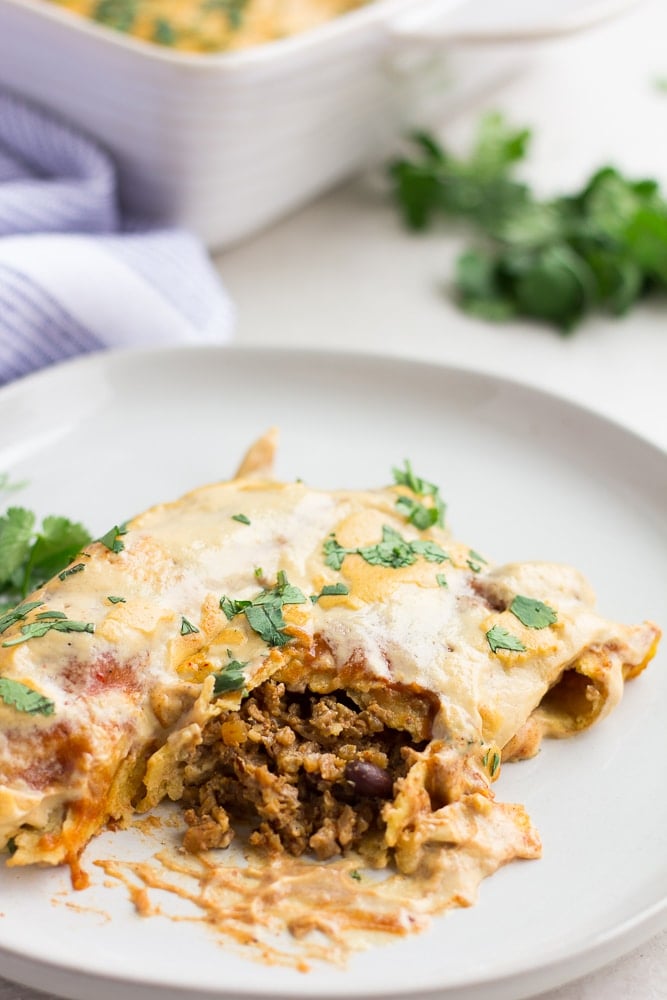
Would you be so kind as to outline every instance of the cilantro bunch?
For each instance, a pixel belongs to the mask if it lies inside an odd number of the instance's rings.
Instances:
[[[432,137],[423,133],[414,136],[414,156],[394,162],[390,168],[394,197],[408,227],[424,231],[439,217],[464,220],[474,226],[480,238],[476,246],[462,254],[457,263],[456,294],[460,305],[469,312],[494,321],[523,316],[545,321],[567,334],[589,313],[596,310],[619,317],[644,295],[667,288],[667,204],[654,180],[630,180],[610,166],[597,170],[579,192],[547,200],[537,199],[530,187],[516,179],[515,166],[526,157],[531,132],[510,127],[499,113],[483,117],[469,158],[455,158]]]
[[[45,517],[39,527],[34,513],[26,508],[13,506],[0,519],[0,606],[10,607],[22,600],[27,594],[62,570],[92,538],[83,526],[64,517],[54,516]]]

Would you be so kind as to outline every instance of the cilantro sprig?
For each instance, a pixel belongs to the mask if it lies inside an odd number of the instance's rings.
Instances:
[[[284,571],[279,571],[275,587],[263,590],[252,600],[237,600],[224,596],[220,600],[220,607],[229,620],[242,613],[250,626],[268,645],[281,647],[288,643],[292,637],[286,632],[287,625],[282,612],[284,606],[290,604],[304,604],[307,599],[299,588],[290,584]]]
[[[59,516],[46,516],[39,527],[34,513],[26,508],[13,506],[0,519],[0,599],[10,606],[23,599],[30,592],[58,573],[62,572],[86,544],[92,539],[84,525]]]
[[[408,227],[417,230],[427,229],[440,217],[465,219],[474,226],[481,240],[458,259],[455,285],[458,301],[467,312],[495,321],[524,316],[544,321],[568,334],[590,313],[600,311],[617,317],[626,313],[641,297],[667,289],[667,201],[655,180],[630,180],[610,165],[597,170],[580,190],[543,201],[528,186],[515,178],[515,166],[526,157],[531,132],[511,127],[499,113],[483,117],[472,152],[467,158],[455,157],[427,133],[414,135],[414,154],[390,165],[394,197]]]

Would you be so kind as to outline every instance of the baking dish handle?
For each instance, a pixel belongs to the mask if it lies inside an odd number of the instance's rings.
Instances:
[[[417,5],[408,12],[395,18],[388,27],[395,42],[437,47],[444,43],[477,44],[517,43],[542,41],[577,33],[619,15],[637,5],[641,0],[550,0],[491,0],[458,4],[454,13],[451,1],[432,0]]]

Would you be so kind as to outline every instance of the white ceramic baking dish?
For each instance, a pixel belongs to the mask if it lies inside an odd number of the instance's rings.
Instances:
[[[193,55],[139,42],[41,0],[0,0],[0,83],[54,111],[100,140],[118,163],[121,197],[128,210],[192,229],[214,248],[239,240],[298,206],[387,150],[389,140],[409,124],[427,124],[485,86],[516,61],[515,51],[488,43],[548,35],[576,29],[627,6],[629,0],[492,0],[466,3],[469,21],[461,20],[461,0],[378,0],[302,35],[236,53]],[[454,41],[466,43],[456,58]],[[471,40],[488,44],[471,51]]]

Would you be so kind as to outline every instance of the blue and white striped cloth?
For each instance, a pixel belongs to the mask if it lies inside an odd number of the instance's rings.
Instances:
[[[0,91],[0,384],[57,361],[108,347],[225,341],[231,334],[234,312],[229,299],[198,240],[182,230],[143,227],[120,216],[117,203],[116,175],[113,161],[91,141],[10,94]]]

